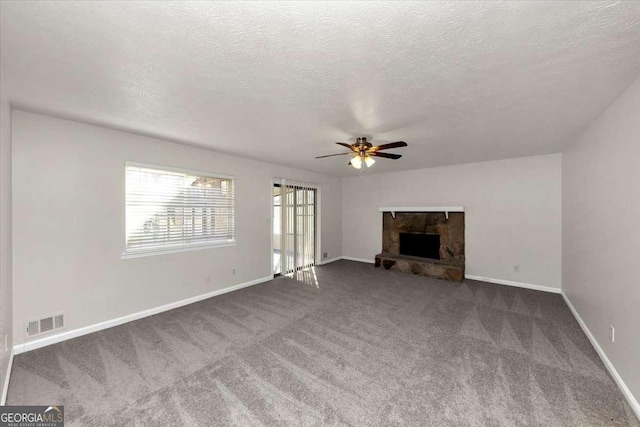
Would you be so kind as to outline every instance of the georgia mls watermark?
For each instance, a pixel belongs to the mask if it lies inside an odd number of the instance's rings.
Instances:
[[[0,427],[64,427],[64,406],[0,406]]]

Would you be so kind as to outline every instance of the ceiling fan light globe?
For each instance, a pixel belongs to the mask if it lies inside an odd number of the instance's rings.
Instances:
[[[362,160],[360,156],[358,155],[357,155],[353,157],[351,161],[351,166],[355,168],[356,169],[361,169],[362,165]]]
[[[374,159],[370,156],[367,155],[365,158],[365,163],[368,168],[372,166],[375,162],[375,159]]]

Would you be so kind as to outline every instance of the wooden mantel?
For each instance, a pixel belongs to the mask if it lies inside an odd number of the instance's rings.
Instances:
[[[379,210],[381,212],[390,212],[393,218],[395,218],[395,213],[398,212],[444,212],[447,220],[450,212],[464,212],[464,207],[457,206],[441,206],[439,207],[380,207]]]

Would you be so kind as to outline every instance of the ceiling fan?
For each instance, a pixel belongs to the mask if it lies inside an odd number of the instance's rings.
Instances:
[[[354,155],[349,163],[354,168],[364,170],[364,167],[370,167],[375,163],[375,159],[372,157],[377,157],[393,159],[399,159],[402,155],[379,152],[385,150],[393,148],[405,147],[409,144],[403,141],[399,141],[391,143],[374,146],[369,142],[368,142],[366,137],[358,137],[355,144],[351,144],[340,142],[335,143],[350,149],[350,152],[341,153],[321,156],[315,158],[322,158],[343,155]]]

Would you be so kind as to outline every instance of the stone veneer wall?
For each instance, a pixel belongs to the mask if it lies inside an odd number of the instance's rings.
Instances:
[[[448,220],[444,213],[426,212],[397,212],[395,218],[388,212],[384,212],[383,217],[383,244],[382,253],[376,256],[376,267],[381,266],[386,269],[396,269],[409,273],[455,281],[460,281],[464,280],[465,249],[464,244],[465,240],[464,231],[465,227],[464,213],[458,212],[449,213]],[[440,260],[400,255],[399,250],[399,233],[439,234],[440,238]]]
[[[417,233],[436,234],[440,235],[440,260],[444,262],[449,261],[465,261],[465,252],[464,243],[465,239],[464,232],[465,225],[463,212],[450,212],[448,221],[443,213],[407,212],[397,212],[395,220],[389,212],[384,212],[383,217],[383,245],[382,252],[388,254],[399,255],[399,233]]]

